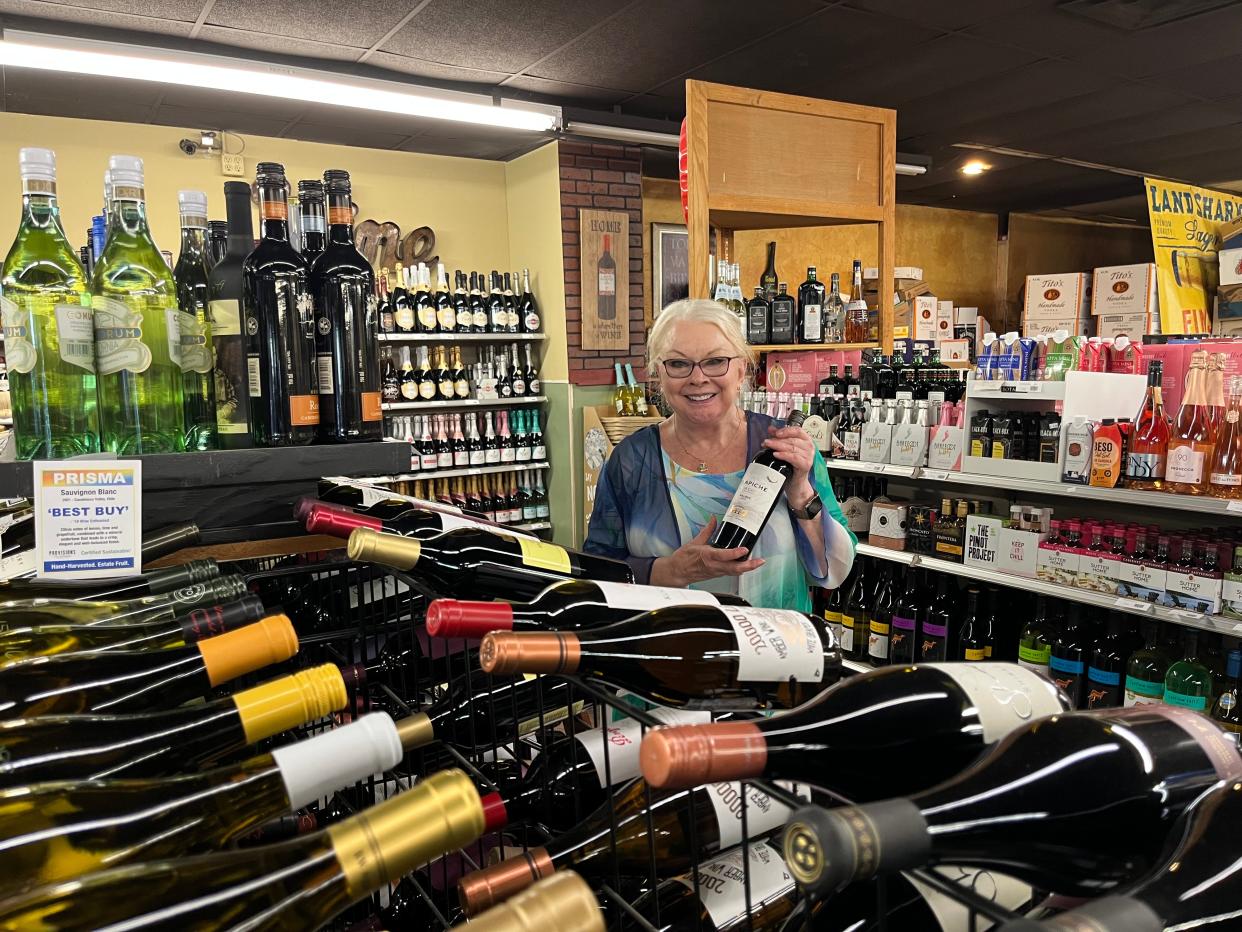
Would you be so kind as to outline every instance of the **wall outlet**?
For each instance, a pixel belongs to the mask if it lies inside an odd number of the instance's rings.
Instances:
[[[242,155],[238,154],[233,155],[227,154],[221,154],[221,160],[222,172],[225,176],[236,177],[244,177],[245,173],[244,160]]]

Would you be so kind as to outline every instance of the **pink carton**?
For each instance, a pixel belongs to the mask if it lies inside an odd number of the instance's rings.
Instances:
[[[768,390],[789,393],[812,394],[817,393],[821,377],[818,362],[819,353],[811,351],[769,353],[766,358],[765,383]],[[826,367],[823,375],[827,375]]]

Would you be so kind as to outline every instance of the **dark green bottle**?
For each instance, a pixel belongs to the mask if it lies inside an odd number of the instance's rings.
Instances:
[[[185,446],[187,450],[209,450],[217,448],[216,403],[212,322],[209,305],[207,233],[207,196],[203,191],[183,190],[178,192],[181,223],[181,241],[180,252],[174,271],[179,312],[180,356],[185,424]]]

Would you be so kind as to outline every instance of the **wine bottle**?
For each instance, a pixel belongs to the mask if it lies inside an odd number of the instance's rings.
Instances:
[[[0,904],[0,924],[16,928],[40,925],[51,915],[60,930],[85,930],[114,925],[136,930],[167,927],[170,904],[175,904],[176,922],[183,927],[219,927],[247,925],[253,928],[317,928],[352,903],[443,854],[471,843],[483,829],[483,812],[478,793],[464,772],[453,770],[433,774],[410,789],[320,833],[276,845],[136,864],[94,872],[69,883],[43,885]]]
[[[184,449],[184,416],[176,285],[171,271],[152,239],[146,215],[143,162],[139,158],[117,155],[109,159],[112,187],[109,230],[104,249],[94,268],[91,284],[102,449],[125,455],[177,452]]]
[[[277,615],[190,646],[156,651],[96,651],[15,661],[0,667],[0,716],[11,718],[55,714],[135,711],[153,704],[173,705],[208,694],[212,688],[245,674],[288,659],[298,651],[297,637],[287,616]]]
[[[768,241],[767,246],[767,257],[765,267],[759,281],[765,295],[769,300],[776,295],[779,278],[775,265],[776,241]]]
[[[713,547],[724,549],[743,547],[749,552],[753,549],[778,502],[793,471],[793,465],[776,458],[774,452],[765,448],[758,453],[748,466],[721,522],[715,531],[710,542]],[[802,424],[805,415],[799,410],[790,411],[785,426],[797,427]]]
[[[1162,932],[1186,929],[1227,929],[1236,924],[1238,904],[1242,894],[1237,872],[1237,828],[1242,818],[1242,784],[1231,781],[1199,799],[1184,819],[1163,856],[1160,867],[1119,894],[1107,895],[1040,922],[1023,919],[1001,924],[996,932],[1074,932],[1079,929],[1094,932]]]
[[[97,453],[100,449],[93,321],[85,274],[63,232],[57,197],[55,154],[47,148],[21,148],[19,155],[22,195],[22,214],[17,234],[0,270],[0,319],[2,323],[17,459],[54,459]]]
[[[11,579],[0,584],[0,598],[5,604],[14,600],[47,599],[97,599],[120,600],[170,592],[177,589],[214,579],[219,576],[219,566],[214,559],[202,559],[171,567],[151,570],[141,575],[81,580]]]
[[[229,181],[224,184],[228,231],[227,251],[224,257],[211,268],[208,278],[209,308],[213,323],[213,341],[215,353],[216,419],[219,446],[223,449],[237,449],[251,446],[250,423],[250,402],[246,345],[241,306],[243,295],[242,269],[245,260],[255,246],[251,210],[251,187],[243,182]]]
[[[0,664],[28,657],[58,655],[83,651],[138,650],[180,647],[233,630],[263,618],[267,613],[261,600],[252,595],[233,602],[198,608],[169,622],[156,622],[144,624],[112,624],[86,625],[64,624],[40,625],[10,625],[7,617],[0,626]]]
[[[1057,687],[1065,692],[1071,703],[1070,708],[1079,709],[1085,707],[1086,682],[1086,667],[1092,647],[1092,637],[1082,618],[1081,606],[1074,604],[1069,607],[1065,624],[1051,645],[1049,659],[1050,677]]]
[[[1232,740],[1200,715],[1183,708],[1144,706],[1065,714],[1038,720],[1012,732],[959,776],[913,796],[831,810],[805,806],[790,818],[784,843],[786,859],[804,892],[818,896],[874,874],[933,864],[957,863],[1002,870],[1008,875],[1054,893],[1092,897],[1152,869],[1174,820],[1204,791],[1220,780],[1242,777],[1242,758]]]
[[[268,819],[302,807],[339,789],[394,767],[404,755],[396,725],[388,714],[374,713],[343,726],[235,764],[191,775],[168,778],[91,780],[78,783],[50,782],[0,792],[0,849],[9,868],[0,878],[0,898],[40,884],[63,880],[104,867],[220,849]]]
[[[207,196],[203,191],[183,190],[178,192],[181,226],[180,252],[174,271],[178,310],[179,351],[187,450],[208,450],[217,448],[216,391],[213,371],[214,359],[209,294],[206,233],[207,229]]]
[[[563,578],[583,578],[620,582],[633,582],[632,571],[624,562],[568,549],[525,536],[514,539],[480,530],[458,529],[449,531],[432,540],[420,541],[379,532],[369,528],[358,528],[349,535],[348,550],[350,559],[382,564],[403,570],[415,569],[449,595],[488,595],[515,598],[531,598],[553,581]]]
[[[905,588],[901,596],[896,599],[892,608],[889,662],[896,664],[906,664],[921,660],[919,642],[922,635],[921,616],[923,612],[924,601],[918,590],[917,572],[912,566],[906,569]]]
[[[820,619],[794,611],[731,606],[683,605],[656,609],[601,628],[577,632],[494,631],[483,638],[479,655],[481,668],[492,674],[551,673],[604,683],[658,704],[673,707],[741,710],[797,706],[837,681],[841,671],[839,646]]]
[[[328,214],[327,246],[310,267],[308,283],[315,309],[319,407],[319,441],[324,442],[380,441],[383,424],[380,402],[379,346],[376,337],[378,323],[373,268],[354,245],[350,176],[344,170],[330,169],[324,173]]]
[[[207,264],[209,270],[221,261],[227,253],[228,222],[210,219],[208,223],[207,252]]]
[[[523,332],[530,333],[538,333],[541,329],[541,316],[531,286],[529,268],[524,268],[522,272],[522,296],[519,311],[521,319]],[[537,394],[536,390],[532,390],[531,394]],[[528,369],[530,368],[528,350]]]
[[[344,708],[349,698],[341,670],[335,664],[326,664],[266,682],[214,702],[146,713],[41,716],[0,722],[0,788],[54,780],[82,780],[115,777],[151,777],[182,772],[215,763],[236,751]]]
[[[680,788],[721,780],[746,779],[787,779],[817,784],[850,799],[880,799],[932,786],[959,773],[986,748],[1030,721],[1069,709],[1066,699],[1045,678],[1015,665],[958,663],[887,667],[849,677],[811,701],[791,711],[753,722],[727,722],[653,729],[644,739],[641,754],[644,778],[657,788]]]
[[[446,532],[458,529],[485,531],[512,539],[520,538],[537,539],[532,536],[505,528],[475,512],[462,510],[456,513],[426,509],[410,503],[403,503],[402,510],[382,516],[372,513],[363,514],[348,512],[334,506],[317,503],[308,508],[304,522],[308,533],[326,534],[346,540],[356,528],[366,528],[392,535],[422,540],[433,540]]]
[[[5,622],[14,626],[56,625],[60,624],[95,625],[147,624],[168,621],[194,607],[235,600],[244,596],[248,591],[245,579],[240,576],[224,576],[176,589],[171,592],[124,601],[81,601],[68,598],[16,600],[0,603]]]
[[[295,247],[309,267],[324,252],[326,227],[325,214],[325,191],[323,182],[318,179],[306,179],[298,181],[298,216],[300,231],[300,242],[296,243]]]
[[[466,914],[470,917],[520,892],[539,880],[567,868],[579,872],[590,882],[607,882],[615,867],[623,874],[647,875],[654,849],[662,873],[691,870],[694,857],[709,856],[742,842],[742,812],[745,807],[746,830],[750,838],[760,837],[778,827],[791,810],[755,786],[732,783],[720,783],[670,794],[651,794],[646,783],[638,779],[619,792],[569,832],[555,837],[544,847],[532,848],[522,855],[465,875],[458,883],[458,894]]]
[[[306,262],[289,242],[287,193],[284,167],[276,162],[261,162],[256,168],[263,238],[243,262],[243,314],[246,329],[247,379],[253,445],[261,447],[304,445],[314,441],[320,419],[315,367],[316,349],[314,304],[308,288]]]
[[[163,527],[143,535],[141,553],[143,565],[173,553],[185,547],[193,546],[201,543],[201,530],[194,522],[184,522]]]
[[[506,902],[498,904],[470,921],[472,932],[605,932],[605,915],[598,900],[587,883],[573,871],[562,871],[535,884]],[[383,927],[397,932],[402,929],[422,929],[428,926],[402,926],[389,920]]]
[[[573,631],[599,627],[624,620],[640,612],[677,605],[748,605],[744,599],[727,593],[583,580],[561,580],[551,584],[527,603],[469,601],[437,598],[428,605],[426,613],[427,633],[433,637],[452,638],[477,638],[493,631]]]

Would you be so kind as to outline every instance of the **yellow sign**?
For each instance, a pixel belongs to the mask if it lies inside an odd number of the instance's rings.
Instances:
[[[1212,308],[1218,280],[1217,255],[1220,227],[1242,218],[1242,196],[1164,180],[1144,178],[1158,284],[1162,332],[1166,334],[1209,333],[1212,329]]]

